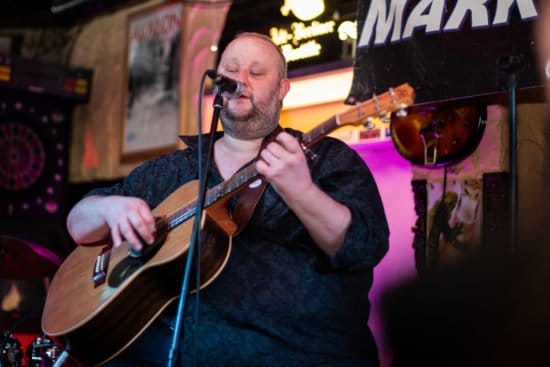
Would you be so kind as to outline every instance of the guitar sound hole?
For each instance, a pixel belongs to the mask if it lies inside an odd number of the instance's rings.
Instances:
[[[165,232],[158,235],[153,244],[149,245],[144,244],[141,250],[137,250],[130,248],[128,252],[130,256],[128,256],[118,263],[108,277],[108,285],[112,287],[118,287],[123,281],[129,277],[155,255],[166,238],[167,233]]]
[[[108,278],[108,285],[114,288],[118,287],[129,277],[136,271],[143,266],[144,262],[141,258],[128,256],[118,263],[113,269]]]

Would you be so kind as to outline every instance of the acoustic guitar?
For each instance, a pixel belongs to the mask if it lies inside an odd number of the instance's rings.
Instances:
[[[439,167],[459,162],[471,154],[478,146],[484,131],[486,122],[486,105],[480,100],[463,100],[407,107],[407,114],[392,114],[390,126],[391,136],[395,146],[401,156],[415,164],[428,167]]]
[[[80,245],[68,256],[57,271],[50,285],[42,317],[42,330],[66,350],[75,362],[84,366],[93,366],[103,364],[127,348],[170,303],[178,298],[193,226],[198,188],[198,182],[194,181],[180,187],[153,210],[157,223],[157,241],[144,253],[134,254],[127,243],[115,248],[109,239],[90,245]],[[240,228],[229,212],[227,203],[235,194],[255,189],[262,178],[255,169],[255,164],[250,164],[227,180],[207,190],[205,198],[205,208],[201,222],[200,275],[200,288],[206,287],[221,273],[230,255],[232,237]],[[303,135],[301,143],[305,150],[326,135],[342,126],[365,124],[369,118],[382,115],[405,108],[414,101],[414,92],[408,84],[403,84],[329,119]],[[195,284],[196,280],[191,280],[189,284]]]

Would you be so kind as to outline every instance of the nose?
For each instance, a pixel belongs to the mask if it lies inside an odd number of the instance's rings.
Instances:
[[[249,77],[249,73],[247,69],[240,69],[236,76],[237,76],[237,78],[244,86],[248,85]]]

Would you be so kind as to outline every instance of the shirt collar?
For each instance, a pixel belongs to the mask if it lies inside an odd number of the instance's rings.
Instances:
[[[179,138],[190,148],[194,150],[198,149],[199,141],[199,136],[197,135],[180,135]],[[208,145],[210,134],[202,134],[202,140],[203,148],[208,146]],[[214,136],[214,139],[217,140],[224,135],[222,131],[217,131]]]

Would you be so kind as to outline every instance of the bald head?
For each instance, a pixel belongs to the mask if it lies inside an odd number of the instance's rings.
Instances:
[[[244,32],[235,36],[235,38],[227,45],[226,49],[234,42],[240,39],[249,38],[256,39],[269,45],[270,45],[277,54],[280,72],[279,73],[280,79],[283,79],[287,77],[287,71],[288,69],[286,60],[282,52],[278,46],[267,36],[263,34],[254,32]],[[222,57],[223,59],[223,52]]]

